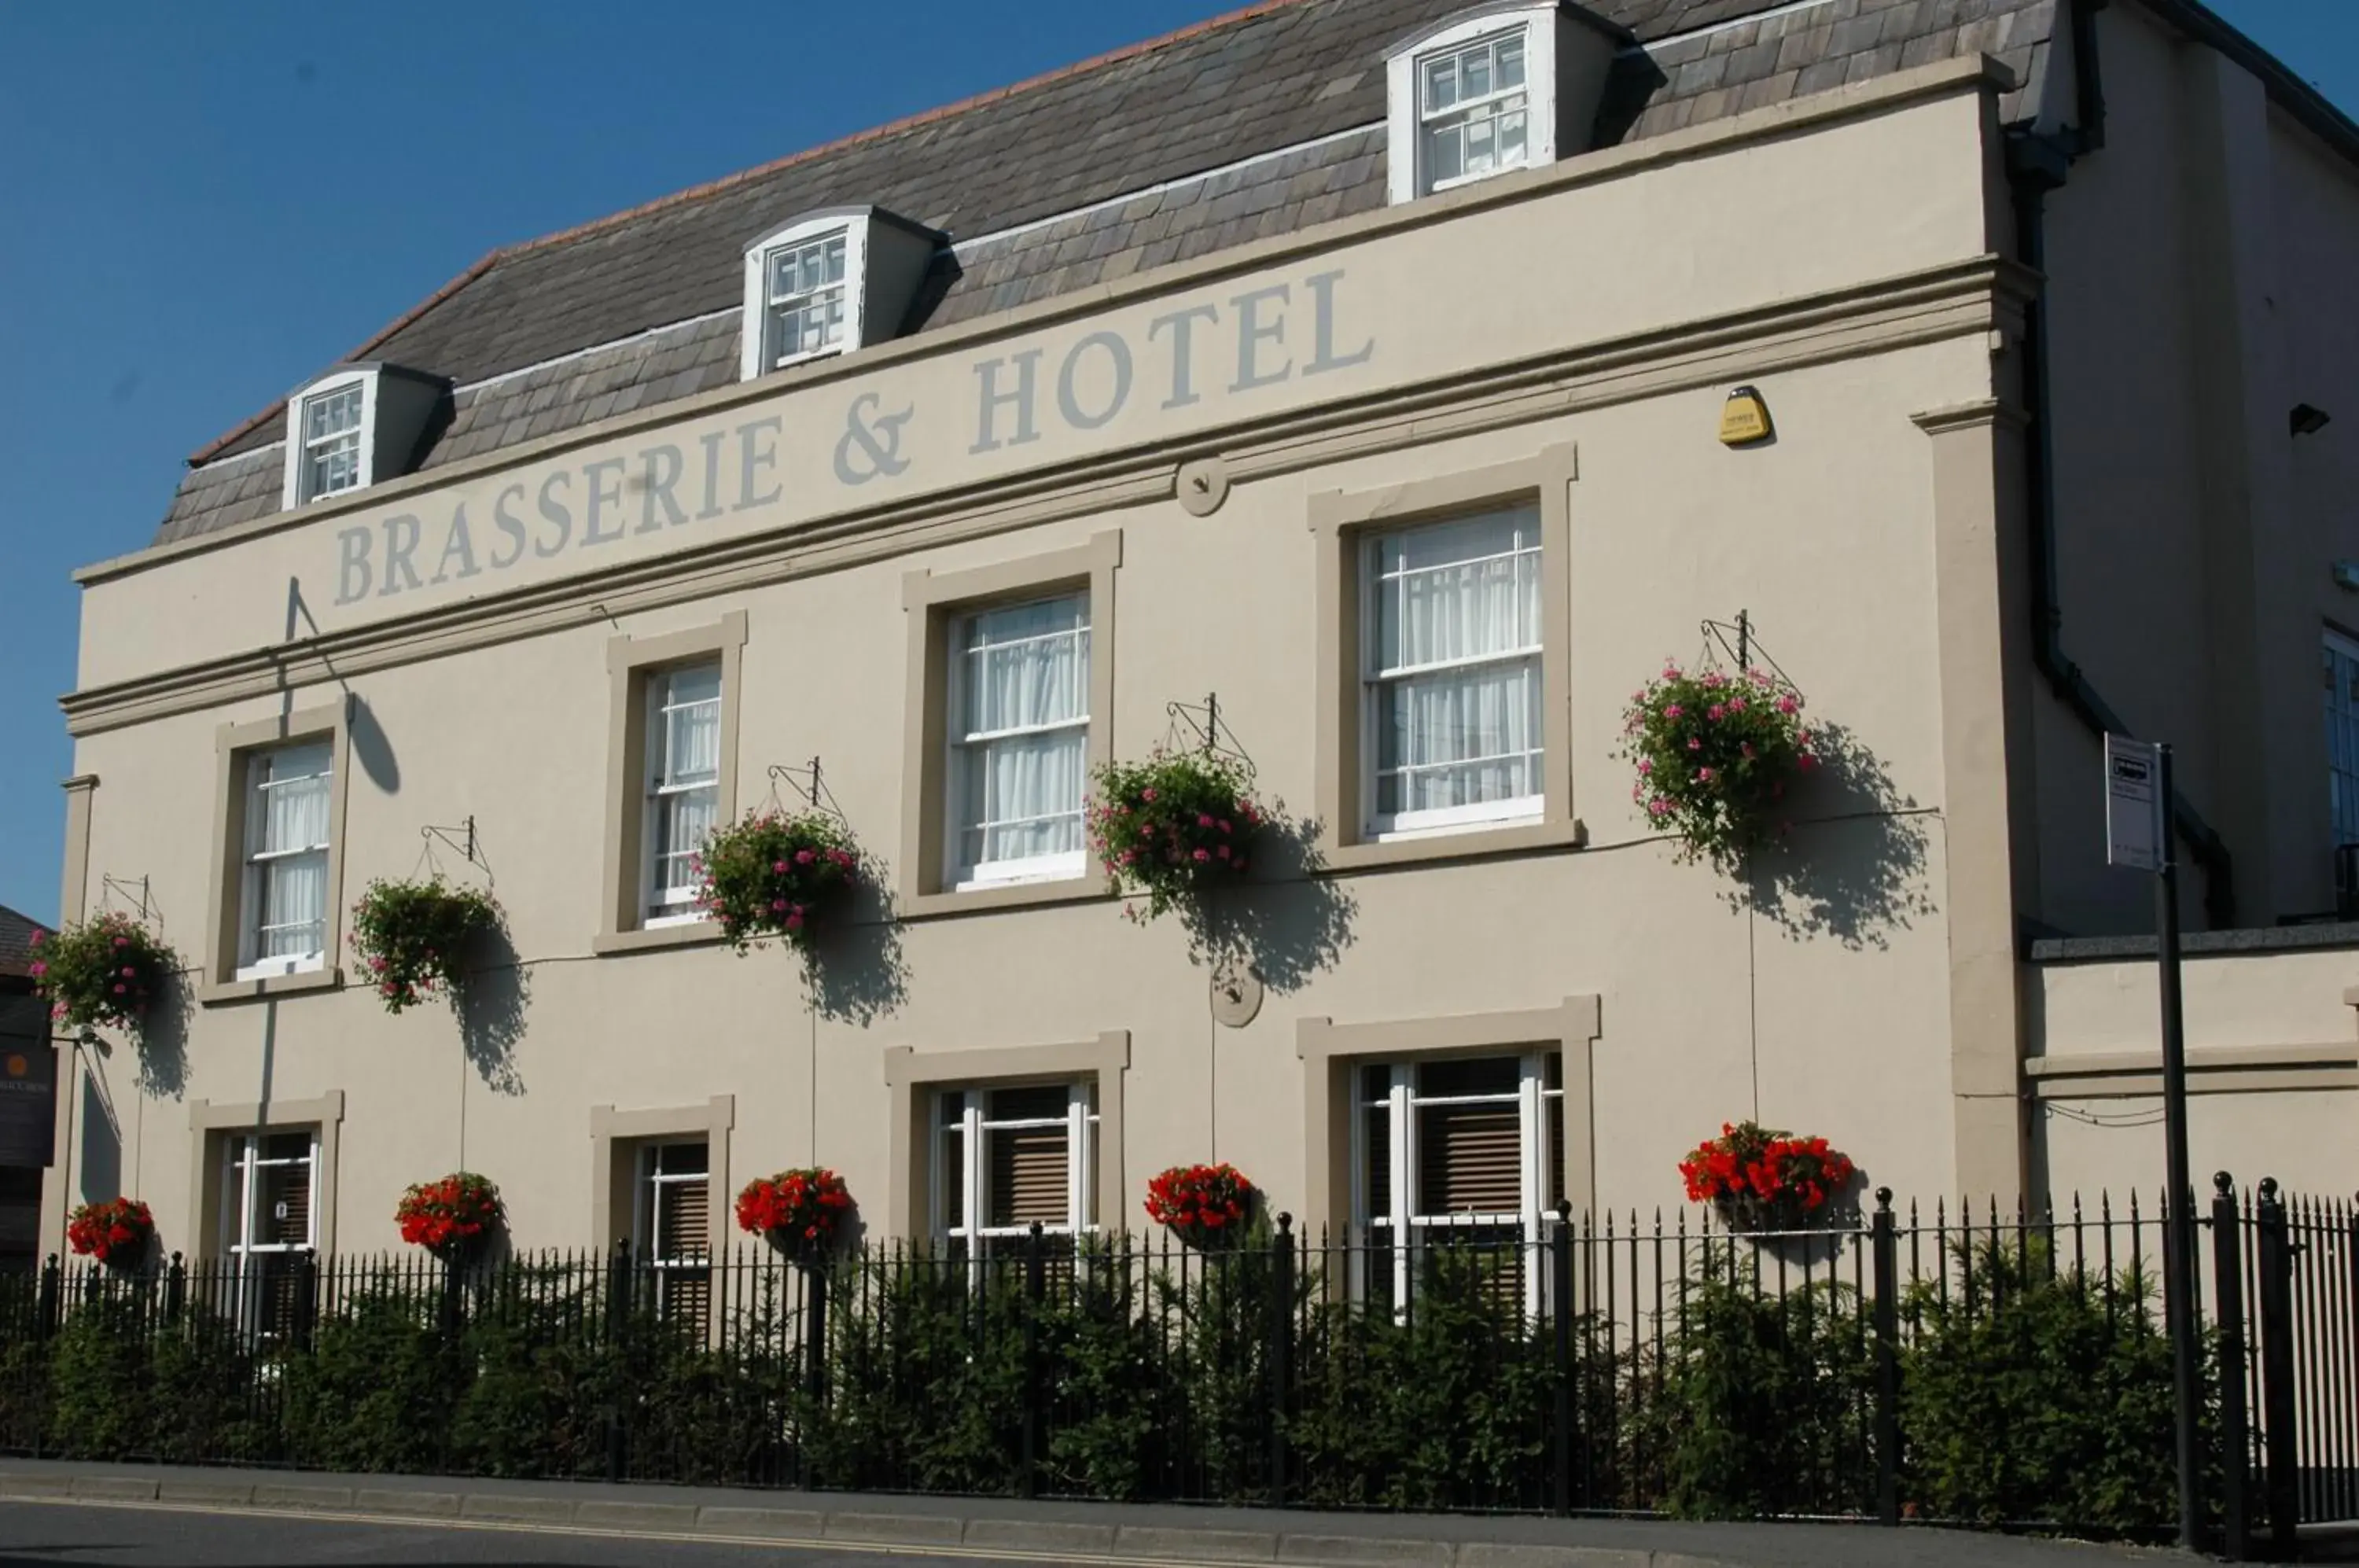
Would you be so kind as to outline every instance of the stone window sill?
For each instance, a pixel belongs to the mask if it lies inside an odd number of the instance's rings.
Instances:
[[[345,976],[341,967],[330,966],[287,975],[208,983],[198,987],[197,1001],[206,1007],[269,998],[307,992],[342,989]]]
[[[1533,823],[1504,828],[1479,828],[1423,837],[1322,846],[1322,874],[1350,873],[1411,866],[1461,862],[1586,847],[1586,826],[1576,819],[1567,822]]]
[[[592,954],[603,957],[660,950],[716,944],[724,940],[721,928],[716,922],[701,920],[679,924],[602,933],[592,941]]]

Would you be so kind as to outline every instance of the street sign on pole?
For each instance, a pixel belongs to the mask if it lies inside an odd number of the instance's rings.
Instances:
[[[2199,1549],[2201,1516],[2197,1420],[2200,1401],[2193,1195],[2190,1185],[2176,860],[2169,813],[2173,792],[2170,747],[2108,733],[2104,742],[2108,863],[2155,873],[2161,1068],[2166,1149],[2165,1309],[2173,1356],[2176,1443],[2180,1491],[2180,1546]]]
[[[2108,864],[2150,872],[2159,871],[2168,854],[2167,804],[2158,788],[2160,763],[2157,746],[2110,733],[2104,738]]]

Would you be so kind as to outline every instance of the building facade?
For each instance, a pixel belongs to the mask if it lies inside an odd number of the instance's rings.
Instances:
[[[519,1247],[635,1240],[659,1258],[721,1245],[745,1180],[810,1162],[844,1173],[868,1234],[948,1238],[1134,1225],[1150,1172],[1227,1159],[1311,1225],[1539,1226],[1547,1211],[1673,1204],[1681,1153],[1737,1118],[1824,1133],[1899,1192],[2017,1195],[2058,1182],[2151,1182],[2152,967],[2100,942],[2148,931],[2147,886],[2103,864],[2101,732],[2178,742],[2191,923],[2242,933],[2189,1004],[2201,1045],[2198,1160],[2345,1188],[2359,1058],[2342,927],[2268,928],[2333,909],[2354,765],[2330,717],[2349,697],[2359,347],[2359,133],[2289,73],[2184,0],[1625,0],[1460,8],[1426,0],[1284,0],[486,258],[352,355],[198,455],[152,548],[88,568],[68,796],[67,918],[138,879],[192,973],[140,1050],[83,1054],[58,1105],[63,1158],[43,1225],[114,1183],[153,1203],[166,1247],[210,1257],[386,1247],[406,1184],[468,1168],[500,1183]],[[1664,659],[1734,659],[1728,626],[1802,691],[1837,760],[1795,796],[1790,833],[1736,879],[1681,860],[1633,800],[1623,709]],[[1195,737],[1212,709],[1282,819],[1223,913],[1251,966],[1214,973],[1174,921],[1129,922],[1082,844],[1090,768]],[[807,968],[782,949],[734,955],[694,907],[692,850],[710,824],[813,797],[840,813],[880,876]],[[431,869],[494,889],[507,923],[455,1007],[387,1014],[348,955],[348,910],[368,881]],[[1769,439],[1719,439],[1736,387],[1767,407]]]

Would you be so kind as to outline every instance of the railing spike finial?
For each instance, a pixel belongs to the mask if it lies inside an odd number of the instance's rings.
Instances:
[[[2215,1171],[2213,1184],[2215,1192],[2223,1196],[2229,1195],[2233,1190],[2234,1183],[2232,1175],[2227,1171]]]

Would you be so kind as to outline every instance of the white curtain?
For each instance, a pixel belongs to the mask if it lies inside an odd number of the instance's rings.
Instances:
[[[1376,550],[1377,810],[1387,815],[1523,798],[1538,792],[1536,767],[1541,738],[1539,556],[1537,517],[1518,510],[1432,527],[1384,539]]]
[[[303,956],[323,949],[332,754],[326,746],[305,746],[267,753],[258,759],[257,789],[261,820],[256,861],[261,884],[257,956],[264,958]]]
[[[721,671],[715,664],[673,670],[661,687],[662,747],[654,809],[656,830],[654,884],[658,896],[693,887],[697,880],[690,863],[715,824],[720,741]]]
[[[1086,598],[1073,596],[988,611],[969,618],[962,651],[962,776],[960,785],[961,857],[965,866],[1079,852],[1082,845],[1082,808],[1085,791],[1090,643]]]

